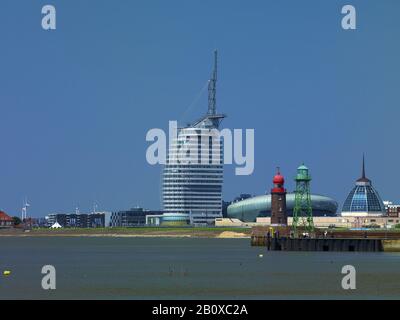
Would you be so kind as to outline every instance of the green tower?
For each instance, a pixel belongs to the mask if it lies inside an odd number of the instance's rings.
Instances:
[[[311,177],[309,174],[309,169],[303,164],[297,168],[297,174],[295,179],[296,183],[295,198],[295,203],[293,213],[293,219],[292,226],[295,236],[297,236],[298,227],[300,226],[304,227],[306,231],[310,233],[314,231],[314,226],[312,212],[312,208],[310,190],[310,185]]]

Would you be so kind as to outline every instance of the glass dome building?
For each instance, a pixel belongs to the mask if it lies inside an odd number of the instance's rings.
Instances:
[[[227,209],[227,218],[238,219],[244,222],[255,222],[258,217],[270,217],[272,204],[271,201],[271,194],[267,194],[249,198],[230,204]],[[338,205],[336,201],[329,197],[321,195],[311,194],[311,199],[313,216],[335,216],[337,211]],[[295,203],[295,193],[286,193],[286,209],[289,217],[293,216],[293,211]]]
[[[377,191],[373,188],[371,180],[368,179],[365,174],[365,165],[364,158],[363,156],[362,173],[362,177],[356,181],[356,185],[350,192],[345,201],[343,206],[341,216],[382,216],[385,212],[384,204],[379,195]]]

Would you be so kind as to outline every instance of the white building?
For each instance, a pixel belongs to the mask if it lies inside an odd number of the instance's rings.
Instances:
[[[385,207],[386,213],[388,216],[393,217],[399,217],[400,215],[400,205],[398,204],[394,204],[393,202],[389,201],[383,201]]]
[[[220,122],[226,116],[216,113],[216,103],[217,55],[215,51],[215,64],[212,77],[209,81],[208,112],[202,119],[187,127],[179,129],[169,148],[167,160],[163,173],[163,205],[165,213],[189,214],[191,224],[213,224],[217,218],[222,216],[223,157],[223,145],[218,130]]]

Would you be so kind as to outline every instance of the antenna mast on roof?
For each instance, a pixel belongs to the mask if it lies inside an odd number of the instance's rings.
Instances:
[[[365,155],[363,152],[363,156],[362,169],[362,178],[366,178],[365,171]]]
[[[208,115],[216,115],[216,92],[217,72],[217,50],[215,50],[214,53],[214,67],[211,78],[209,81],[208,88]]]

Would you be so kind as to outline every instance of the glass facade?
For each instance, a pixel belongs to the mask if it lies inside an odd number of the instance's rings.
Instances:
[[[382,201],[379,195],[375,189],[370,185],[356,185],[351,191],[348,196],[344,203],[342,211],[345,212],[373,212],[384,213],[385,209]]]
[[[356,181],[355,186],[350,192],[345,201],[343,205],[342,212],[342,216],[358,216],[379,215],[383,215],[386,211],[383,202],[380,197],[377,191],[373,188],[371,180],[366,177],[365,170],[365,161],[363,155],[362,168],[362,176]]]
[[[110,227],[129,227],[144,226],[146,223],[146,216],[154,215],[160,215],[164,212],[160,211],[154,211],[146,210],[142,208],[132,208],[132,209],[124,211],[112,212],[110,220]]]
[[[258,196],[234,202],[227,207],[227,218],[235,218],[245,222],[255,222],[257,217],[271,217],[271,193],[266,195]],[[335,216],[337,211],[338,205],[336,201],[328,197],[320,195],[311,194],[311,199],[313,216]],[[295,200],[295,193],[287,193],[286,198],[286,204],[288,216],[292,216]]]
[[[93,213],[89,214],[49,214],[47,218],[47,225],[50,226],[57,222],[59,224],[63,227],[68,228],[101,228],[105,227],[105,223],[106,215],[105,213]]]
[[[222,216],[222,196],[223,174],[223,142],[218,133],[207,125],[203,121],[192,127],[181,128],[169,149],[167,162],[163,172],[163,205],[165,213],[184,214],[189,214],[193,223],[212,223],[214,219]],[[183,162],[182,154],[186,155]],[[183,149],[186,153],[181,153]]]

